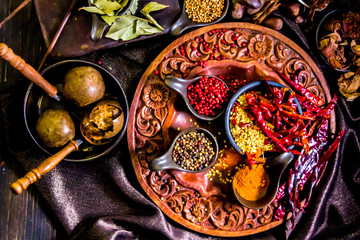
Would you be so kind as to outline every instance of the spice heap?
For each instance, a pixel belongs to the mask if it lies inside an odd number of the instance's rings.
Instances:
[[[254,154],[258,152],[269,151],[273,149],[273,145],[268,141],[268,137],[265,136],[263,132],[259,127],[255,125],[250,117],[252,115],[248,115],[245,110],[248,106],[245,95],[241,95],[237,100],[234,105],[230,113],[230,129],[232,134],[234,138],[235,143],[239,146],[240,149],[246,153]]]
[[[188,86],[188,91],[187,95],[190,103],[196,111],[200,114],[208,116],[214,116],[222,109],[224,104],[228,101],[228,93],[229,89],[224,82],[217,78],[213,77],[204,76],[194,83]]]
[[[360,13],[354,13],[351,12],[344,14],[340,17],[335,17],[333,18],[325,24],[325,28],[327,35],[323,36],[319,44],[320,44],[319,49],[328,62],[334,69],[341,70],[352,69],[352,71],[342,74],[338,80],[339,90],[344,97],[346,97],[347,101],[352,101],[360,95],[359,87],[360,87]]]
[[[185,0],[185,4],[186,12],[188,16],[192,21],[202,23],[207,23],[217,19],[220,17],[223,11],[224,7],[224,0]]]
[[[191,131],[193,132],[186,133],[179,137],[176,142],[174,148],[172,155],[173,160],[180,166],[184,169],[194,171],[199,171],[207,167],[213,159],[215,155],[215,151],[214,150],[212,141],[202,132]]]
[[[248,165],[244,167],[240,168],[233,178],[235,191],[239,193],[241,197],[249,201],[255,201],[263,197],[265,194],[269,185],[270,180],[268,175],[264,169],[263,164],[256,164],[254,165]]]

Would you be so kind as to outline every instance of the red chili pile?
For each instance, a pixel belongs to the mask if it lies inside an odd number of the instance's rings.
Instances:
[[[188,91],[187,96],[191,105],[199,114],[209,116],[215,116],[222,109],[224,105],[228,100],[228,93],[229,89],[224,82],[217,78],[213,77],[204,76],[197,81],[193,83],[188,86]]]
[[[253,92],[248,92],[246,96],[248,106],[245,110],[248,114],[271,140],[278,151],[291,151],[298,155],[290,172],[288,180],[280,188],[274,201],[279,202],[279,206],[274,215],[274,219],[279,220],[284,217],[287,210],[291,208],[292,216],[292,225],[294,226],[295,219],[300,210],[303,211],[308,205],[310,200],[328,160],[339,144],[344,134],[343,130],[339,132],[330,146],[326,149],[328,142],[328,131],[330,115],[337,103],[337,95],[325,106],[324,101],[299,84],[298,76],[295,72],[291,79],[279,72],[278,73],[281,77],[294,91],[289,94],[285,97],[287,89],[281,89],[269,86],[271,94],[271,98],[266,98]],[[294,101],[295,96],[298,100],[303,112],[302,116],[296,112],[296,105]],[[290,150],[286,148],[292,145],[297,146]],[[271,123],[274,127],[270,128],[266,122]]]
[[[292,214],[292,221],[293,227],[298,210],[304,211],[308,204],[315,189],[328,160],[339,144],[345,131],[340,131],[333,141],[333,143],[326,149],[328,141],[328,129],[330,116],[337,102],[336,94],[329,103],[324,106],[324,101],[298,83],[298,76],[295,72],[291,79],[279,72],[278,73],[281,77],[294,91],[285,98],[285,93],[287,89],[281,89],[269,86],[272,98],[270,100],[253,92],[247,93],[246,98],[248,105],[247,113],[271,140],[276,148],[280,151],[291,151],[298,155],[290,172],[288,180],[280,188],[274,201],[279,201],[279,206],[274,215],[275,219],[279,220],[285,216],[287,209],[291,208]],[[294,101],[295,96],[297,98],[302,108],[303,114],[301,115],[296,112],[296,105]],[[275,128],[270,129],[266,122],[271,123]],[[294,144],[296,147],[290,150],[286,148]]]

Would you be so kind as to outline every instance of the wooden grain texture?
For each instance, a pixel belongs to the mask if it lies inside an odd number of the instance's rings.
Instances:
[[[35,188],[32,188],[17,197],[10,191],[9,185],[25,173],[12,155],[8,153],[4,135],[2,117],[0,117],[0,218],[0,240],[15,239],[66,239],[68,238],[60,223],[46,202]],[[4,24],[0,30],[0,42],[4,42],[10,47],[27,62],[33,66],[37,66],[44,52],[44,42],[34,8],[33,4],[30,3],[20,11],[9,21]],[[0,64],[0,93],[3,93],[12,88],[22,87],[29,81],[22,77],[20,73],[7,63],[1,59]],[[22,0],[0,0],[0,22],[4,19],[22,3]]]

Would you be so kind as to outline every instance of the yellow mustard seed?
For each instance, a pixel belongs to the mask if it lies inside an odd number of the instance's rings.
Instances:
[[[186,12],[188,16],[192,21],[196,22],[205,23],[210,22],[219,18],[221,15],[223,11],[224,7],[224,0],[185,0],[185,4]]]

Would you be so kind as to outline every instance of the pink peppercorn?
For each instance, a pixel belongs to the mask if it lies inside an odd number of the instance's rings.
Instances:
[[[224,103],[228,101],[228,93],[229,89],[224,82],[216,78],[212,77],[204,76],[194,83],[188,86],[188,91],[187,95],[190,103],[195,110],[200,114],[208,116],[215,116],[219,111],[223,107]]]

